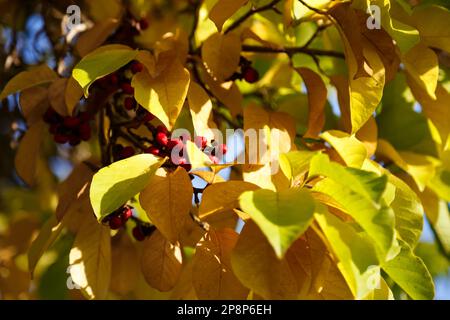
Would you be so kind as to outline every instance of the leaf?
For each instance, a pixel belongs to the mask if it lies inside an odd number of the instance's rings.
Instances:
[[[241,233],[231,256],[231,263],[233,271],[242,284],[265,299],[294,299],[298,292],[298,288],[295,275],[292,272],[286,260],[282,260],[278,259],[271,245],[255,223],[249,220],[245,225]]]
[[[393,201],[390,205],[395,214],[395,226],[399,236],[404,241],[413,249],[419,240],[423,227],[423,214],[424,210],[420,201],[416,194],[410,189],[408,185],[394,175],[389,175],[389,182],[395,186],[395,197]]]
[[[153,176],[148,184],[140,194],[139,200],[142,207],[147,213],[148,217],[157,228],[170,242],[174,244],[178,241],[180,234],[183,229],[187,219],[190,219],[189,214],[192,205],[193,189],[188,173],[183,168],[179,167],[174,172],[170,172],[164,169],[160,169],[155,176]]]
[[[76,42],[75,49],[81,58],[85,56],[104,43],[107,39],[114,31],[118,27],[119,23],[118,19],[110,18],[111,19],[102,20],[97,23],[90,29],[82,33]]]
[[[131,240],[130,235],[123,233],[113,238],[112,243],[112,266],[111,290],[122,295],[126,295],[135,288],[137,283],[140,272],[139,263],[139,259],[136,247]]]
[[[214,133],[210,130],[216,126],[215,125],[212,120],[212,113],[213,105],[208,95],[202,87],[198,84],[192,81],[191,81],[187,97],[190,109],[190,113],[192,117],[192,120],[196,135],[205,137],[209,140],[214,139]]]
[[[445,51],[450,52],[450,11],[440,6],[433,5],[431,6],[425,6],[414,8],[411,18],[414,22],[416,27],[419,31],[420,36],[423,42],[430,47],[437,48]]]
[[[315,204],[314,200],[310,194],[306,189],[300,189],[296,188],[275,192],[263,189],[254,191],[245,191],[239,198],[240,207],[245,213],[249,214],[251,218],[260,228],[272,246],[277,256],[281,259],[294,241],[307,229],[312,220],[314,212]]]
[[[83,90],[85,97],[88,97],[90,85],[96,80],[114,72],[134,59],[135,59],[138,52],[126,46],[113,44],[103,46],[93,51],[84,57],[74,68],[72,72],[73,77],[79,84]]]
[[[300,175],[304,174],[308,171],[311,159],[317,154],[317,152],[302,150],[297,150],[295,151],[291,151],[287,153],[281,154],[279,159],[280,163],[280,167],[283,173],[290,179],[294,179]]]
[[[160,291],[168,291],[174,288],[180,277],[182,266],[182,252],[179,243],[171,244],[157,229],[151,236],[144,241],[141,262],[141,269],[147,283],[154,288]]]
[[[70,77],[67,82],[67,85],[65,91],[65,103],[67,107],[68,113],[70,115],[72,115],[75,108],[78,103],[83,96],[83,91],[82,89],[76,80],[72,77]]]
[[[64,116],[68,116],[68,109],[65,102],[65,93],[66,87],[68,80],[65,78],[61,78],[52,82],[48,89],[48,99],[52,108],[56,110],[59,115]]]
[[[202,300],[241,300],[247,298],[249,290],[243,286],[233,273],[231,266],[231,253],[235,246],[238,239],[238,234],[229,228],[216,231],[212,230],[205,235],[197,245],[194,257],[192,261],[193,265],[192,276],[193,285],[198,298]]]
[[[87,9],[91,17],[96,21],[103,21],[108,19],[117,18],[121,16],[123,11],[122,4],[119,0],[89,0],[86,1]]]
[[[73,282],[80,287],[80,289],[85,296],[90,299],[106,299],[111,277],[111,252],[110,231],[109,227],[98,224],[94,219],[90,218],[84,220],[77,234],[72,248],[70,252],[69,260],[70,266],[70,274]]]
[[[344,168],[336,163],[330,162],[328,157],[320,153],[312,159],[309,178],[320,175],[328,177],[328,179],[319,181],[312,190],[329,196],[343,207],[344,211],[354,218],[356,222],[360,225],[375,242],[378,255],[381,260],[390,259],[398,253],[398,247],[395,239],[394,222],[394,212],[380,201],[381,197],[385,190],[387,182],[387,176],[379,176],[373,173],[361,170],[350,168]]]
[[[223,0],[219,0],[212,8],[209,13],[209,17],[214,23],[219,31],[221,31],[224,24],[229,18],[248,2],[248,0],[239,0],[233,1]]]
[[[133,76],[132,85],[135,89],[135,97],[139,104],[157,117],[171,131],[182,109],[188,91],[190,80],[189,71],[183,67],[178,60],[174,60],[158,77],[152,78],[148,72],[141,72]]]
[[[225,181],[222,176],[211,171],[194,170],[190,172],[190,173],[202,179],[209,184],[213,184],[221,182],[225,182]]]
[[[253,191],[259,189],[259,187],[251,183],[240,181],[229,181],[225,182],[220,182],[209,186],[204,190],[198,214],[200,218],[205,218],[209,216],[223,214],[230,210],[239,208],[239,196],[246,191]]]
[[[40,154],[40,150],[43,137],[44,129],[45,125],[43,121],[39,121],[27,130],[20,142],[17,152],[15,156],[14,163],[16,171],[19,176],[24,182],[30,186],[33,186],[35,183],[37,166]]]
[[[210,167],[212,164],[212,162],[208,155],[198,148],[196,144],[191,141],[186,141],[185,148],[184,146],[184,151],[185,151],[190,164],[191,164],[192,169],[197,169],[201,168]]]
[[[99,221],[109,214],[123,205],[131,198],[143,190],[158,168],[163,164],[165,160],[149,154],[141,154],[114,163],[109,166],[103,168],[94,175],[90,189],[90,198],[93,209],[96,216]]]
[[[46,65],[41,65],[30,69],[26,71],[21,72],[11,79],[5,86],[0,94],[0,101],[12,94],[33,87],[51,82],[58,79],[58,75],[51,69]]]
[[[239,65],[241,49],[241,44],[240,37],[233,33],[228,33],[224,35],[219,33],[215,33],[208,38],[203,44],[201,50],[202,59],[207,70],[215,80],[222,82],[229,78],[237,69]]]
[[[377,255],[373,243],[364,233],[356,231],[351,225],[340,220],[335,216],[329,213],[325,206],[318,206],[316,211],[315,218],[326,237],[330,246],[338,259],[338,266],[352,291],[353,295],[358,299],[362,299],[378,285],[380,280],[380,270]]]
[[[325,132],[320,135],[320,137],[330,144],[338,153],[344,161],[349,167],[361,168],[364,162],[367,157],[367,150],[363,143],[358,140],[355,136],[347,135],[349,134],[336,130],[331,130]]]
[[[215,97],[229,109],[232,117],[236,117],[237,115],[242,114],[243,97],[238,87],[234,81],[230,81],[223,83],[215,80],[205,71],[203,74],[205,79],[204,81],[208,86]]]
[[[378,129],[377,124],[374,117],[370,117],[368,121],[364,125],[356,134],[355,137],[364,144],[367,151],[367,158],[373,157],[375,153],[377,148],[378,136]]]
[[[402,61],[405,66],[407,75],[410,80],[408,81],[414,81],[432,100],[436,100],[436,96],[435,92],[437,87],[439,75],[439,65],[437,56],[433,50],[422,44],[418,44],[405,54]]]
[[[400,253],[393,259],[383,264],[382,265],[383,270],[414,300],[429,300],[434,298],[434,286],[432,278],[430,274],[422,260],[413,254],[413,253],[408,245],[402,241],[400,241],[401,247]]]
[[[56,220],[55,216],[51,216],[42,227],[38,235],[31,244],[28,250],[28,269],[32,276],[34,272],[36,266],[42,256],[48,248],[52,245],[59,235],[62,229],[62,224]]]
[[[61,221],[73,203],[80,200],[80,197],[84,195],[90,184],[92,180],[94,173],[85,163],[81,163],[76,165],[71,173],[66,180],[59,184],[57,192],[58,194],[58,204],[56,208],[56,217],[58,221]]]
[[[47,109],[49,104],[48,99],[48,92],[47,88],[39,87],[33,87],[23,90],[20,94],[19,101],[21,110],[27,122],[27,124],[30,128],[32,126],[41,120],[43,115]]]
[[[304,135],[304,137],[309,137],[316,138],[322,130],[325,123],[325,107],[327,100],[327,89],[323,81],[320,76],[313,71],[307,68],[298,68],[297,71],[303,79],[307,88],[309,105],[308,128],[307,132]]]

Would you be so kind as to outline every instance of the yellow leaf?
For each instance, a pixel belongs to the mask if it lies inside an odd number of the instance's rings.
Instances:
[[[201,53],[205,67],[214,79],[222,82],[229,78],[237,69],[239,65],[241,49],[241,43],[238,35],[231,33],[224,35],[217,33],[211,36],[203,43]]]
[[[193,188],[188,173],[183,168],[179,167],[174,172],[170,172],[164,169],[159,169],[156,175],[152,177],[148,185],[141,193],[139,199],[141,206],[146,212],[152,222],[164,236],[172,243],[176,243],[187,219],[190,219],[189,214],[192,204]]]
[[[238,239],[238,234],[229,228],[216,231],[212,230],[205,235],[197,245],[195,254],[192,261],[193,265],[192,268],[193,286],[199,299],[218,300],[243,300],[248,296],[249,290],[242,285],[233,273],[230,259],[232,250],[235,246]]]
[[[190,173],[202,179],[209,184],[213,184],[221,182],[225,182],[225,180],[219,175],[211,171],[204,171],[198,170],[194,170],[190,172]]]
[[[210,130],[216,126],[212,121],[212,112],[213,106],[211,101],[208,95],[202,87],[198,84],[192,81],[191,81],[187,97],[190,109],[190,113],[192,117],[192,120],[196,135],[206,137],[209,141],[214,138],[214,133]]]
[[[81,57],[83,57],[104,43],[117,27],[119,24],[119,20],[112,18],[106,20],[102,20],[95,24],[92,28],[81,34],[76,43],[75,49]]]
[[[243,168],[243,173],[244,181],[250,182],[259,186],[265,189],[275,190],[288,188],[290,184],[289,180],[285,176],[279,168],[278,155],[289,152],[294,146],[294,141],[296,133],[295,123],[292,117],[285,113],[268,111],[254,104],[251,104],[244,109],[244,132],[252,132],[246,145],[246,163]]]
[[[246,191],[253,191],[259,189],[259,187],[251,183],[240,181],[229,181],[225,182],[217,183],[207,187],[204,191],[201,204],[200,203],[199,214],[200,218],[205,218],[211,215],[221,214],[233,209],[239,208],[239,196]]]
[[[65,102],[67,109],[68,115],[72,115],[75,108],[78,103],[83,96],[83,90],[76,80],[72,77],[70,77],[67,82],[67,84],[65,90]]]
[[[219,0],[212,8],[209,14],[209,18],[213,21],[219,31],[221,31],[224,23],[228,19],[243,6],[249,1],[247,0],[236,0],[232,1],[228,0]]]
[[[174,288],[178,281],[182,268],[182,253],[178,242],[173,244],[168,241],[157,229],[151,236],[144,241],[141,262],[141,269],[148,284],[159,291],[168,291]]]
[[[68,81],[66,78],[61,78],[52,82],[48,89],[48,99],[52,108],[56,110],[61,116],[68,116],[68,108],[66,107],[65,96],[65,92]]]
[[[85,0],[87,8],[91,17],[96,21],[102,21],[113,18],[117,19],[121,16],[123,9],[120,0]]]
[[[58,221],[61,221],[64,216],[67,212],[70,207],[74,202],[79,201],[80,197],[84,195],[89,190],[89,186],[93,176],[94,172],[85,163],[81,163],[76,165],[71,173],[64,182],[61,183],[58,187],[57,194],[58,192],[58,204],[56,210],[56,216]]]
[[[445,51],[450,52],[450,13],[447,8],[435,5],[429,6],[422,6],[414,9],[411,17],[416,27],[419,31],[420,36],[423,42],[430,47],[437,48]]]
[[[27,71],[23,71],[10,80],[3,89],[0,95],[0,101],[12,94],[32,87],[51,82],[59,78],[56,73],[46,65],[41,65],[30,69]]]
[[[133,76],[132,85],[135,89],[135,97],[139,104],[155,115],[169,130],[172,129],[181,111],[188,91],[190,80],[189,71],[183,67],[178,60],[174,60],[172,64],[165,69],[158,77],[152,78],[148,72],[141,72]]]
[[[191,141],[186,141],[185,147],[185,151],[187,155],[187,157],[192,168],[193,169],[203,168],[211,166],[212,162],[210,158],[202,151],[198,148],[196,144]]]
[[[28,185],[33,186],[35,182],[37,165],[38,160],[40,155],[40,151],[45,125],[43,121],[39,121],[27,130],[25,134],[21,140],[15,157],[15,168],[18,174]]]
[[[135,246],[127,233],[123,232],[112,239],[112,255],[111,290],[120,294],[125,295],[135,288],[138,278],[140,272],[138,254]]]
[[[419,43],[404,55],[402,60],[405,66],[408,81],[414,81],[431,99],[436,100],[436,96],[435,92],[437,87],[439,75],[439,67],[438,58],[434,51],[423,44]],[[414,87],[410,88],[413,90]]]
[[[425,187],[434,175],[439,161],[432,157],[405,151],[396,151],[390,143],[382,139],[378,140],[377,154],[385,157],[391,160],[399,167],[412,176],[420,191],[423,191]]]
[[[157,63],[155,58],[153,54],[150,52],[146,50],[140,50],[137,55],[135,59],[142,63],[148,72],[153,78],[157,77],[160,73],[157,73]],[[160,65],[160,61],[158,61],[158,65]],[[166,65],[163,66],[166,67]]]
[[[32,87],[21,92],[19,100],[21,109],[29,127],[41,120],[43,115],[47,109],[49,104],[48,101],[48,92],[47,88],[39,87]]]
[[[362,142],[355,137],[341,131],[335,130],[332,130],[324,132],[319,136],[326,141],[334,148],[349,167],[361,168],[364,162],[367,157],[367,152],[366,148]]]
[[[111,252],[110,231],[109,227],[103,226],[96,221],[92,212],[89,218],[85,219],[80,227],[69,255],[70,273],[73,282],[80,287],[80,289],[85,296],[90,299],[105,299],[108,291],[111,277]]]
[[[322,130],[325,123],[325,107],[327,100],[327,89],[321,77],[313,71],[307,68],[298,68],[297,71],[303,79],[307,88],[309,105],[308,125],[308,129],[304,136],[307,137],[316,138]]]
[[[245,225],[240,235],[237,243],[231,255],[231,262],[233,271],[242,284],[264,298],[265,299],[294,299],[297,295],[298,291],[298,287],[295,276],[292,272],[286,260],[279,260],[276,255],[271,245],[254,222],[248,221]]]
[[[374,117],[370,117],[369,119],[363,126],[356,134],[355,136],[358,140],[362,142],[367,150],[367,156],[368,158],[372,157],[375,153],[377,148],[378,134],[378,129],[377,124]]]

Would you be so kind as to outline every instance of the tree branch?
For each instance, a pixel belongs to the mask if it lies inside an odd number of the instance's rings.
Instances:
[[[327,56],[344,59],[345,56],[342,52],[324,50],[318,49],[314,49],[302,47],[295,47],[273,48],[250,45],[245,45],[242,47],[242,51],[247,52],[266,53],[273,54],[284,53],[288,55],[294,55],[292,54],[302,53],[307,54],[313,56]]]
[[[226,34],[239,27],[242,23],[253,15],[260,12],[271,9],[282,0],[274,0],[272,1],[266,5],[262,6],[258,8],[253,8],[248,11],[248,12],[238,19],[232,24],[230,25],[224,33]]]

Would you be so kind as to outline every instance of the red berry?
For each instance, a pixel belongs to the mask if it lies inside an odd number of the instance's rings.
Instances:
[[[135,152],[134,148],[130,146],[125,146],[119,153],[119,157],[121,160],[124,159],[128,158],[134,155],[135,153]]]
[[[140,72],[143,71],[144,67],[142,63],[138,62],[133,62],[131,65],[130,70],[135,74]]]
[[[156,131],[158,132],[162,132],[166,134],[168,134],[169,131],[168,130],[164,125],[159,125],[156,127]]]
[[[140,227],[138,226],[136,226],[132,229],[132,233],[134,237],[137,241],[141,241],[145,240],[145,236]]]
[[[254,83],[258,81],[259,79],[259,74],[257,70],[251,67],[248,67],[243,70],[243,74],[245,81],[247,81],[249,83]]]
[[[129,207],[124,207],[122,210],[122,212],[120,216],[122,220],[124,223],[129,219],[132,217],[132,209]]]
[[[186,171],[190,171],[192,169],[192,165],[191,164],[187,162],[186,158],[181,158],[179,159],[177,164],[181,167],[185,169]]]
[[[126,94],[130,94],[130,95],[134,94],[134,88],[130,85],[132,84],[126,83],[122,83],[121,86],[122,91]]]
[[[51,124],[49,128],[49,132],[52,134],[56,134],[60,128],[62,126],[59,124]]]
[[[145,30],[149,27],[149,23],[147,19],[146,18],[142,18],[139,22],[139,26],[140,30]]]
[[[226,144],[222,144],[218,146],[219,150],[218,148],[219,152],[219,154],[224,155],[227,153],[227,146]]]
[[[173,139],[169,140],[169,141],[167,145],[168,149],[172,150],[174,148],[177,146],[183,147],[183,142],[179,139]]]
[[[66,135],[57,133],[57,134],[54,135],[54,140],[55,142],[60,144],[64,144],[68,142],[69,142],[69,137]]]
[[[116,86],[119,82],[119,78],[117,74],[115,73],[113,73],[107,76],[108,81],[111,85]]]
[[[145,150],[145,153],[148,153],[156,156],[160,156],[161,152],[160,149],[154,146],[151,146]]]
[[[90,123],[81,123],[79,127],[79,135],[82,141],[88,141],[91,137],[91,128],[89,124]]]
[[[124,106],[126,110],[132,110],[136,107],[136,103],[135,99],[131,97],[126,97],[128,98],[125,98],[124,102]]]
[[[89,122],[91,119],[91,114],[87,112],[81,112],[78,117],[79,117],[81,122]]]
[[[155,138],[157,143],[163,146],[167,146],[169,140],[167,134],[163,132],[158,132]]]
[[[81,121],[80,122],[80,118],[72,116],[66,116],[68,117],[64,117],[64,119],[63,123],[65,127],[70,128],[74,128],[78,127]]]
[[[71,146],[75,146],[79,144],[80,144],[81,140],[78,136],[72,135],[69,138],[69,142]]]
[[[51,107],[49,107],[44,114],[43,117],[44,122],[51,124],[55,124],[60,122],[62,121],[62,117]]]
[[[109,225],[111,229],[116,230],[123,226],[123,222],[121,218],[119,216],[115,215],[116,216],[112,216],[109,220]]]
[[[194,140],[196,145],[197,145],[198,148],[202,149],[202,150],[206,148],[208,141],[206,138],[207,137],[200,136],[196,136]]]
[[[144,114],[141,121],[145,123],[152,121],[155,117],[152,113],[148,112]]]

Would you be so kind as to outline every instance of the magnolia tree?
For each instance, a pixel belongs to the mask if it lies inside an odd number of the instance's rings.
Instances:
[[[188,0],[152,1],[89,0],[83,1],[47,1],[43,4],[1,1],[4,36],[9,51],[3,56],[5,65],[2,116],[9,121],[9,145],[15,148],[16,185],[3,183],[0,231],[0,296],[5,298],[170,299],[430,299],[434,297],[433,277],[447,271],[450,252],[450,221],[447,202],[450,198],[449,108],[450,12],[446,1],[368,0]],[[35,15],[41,16],[42,33],[49,45],[38,64],[28,67],[19,46],[23,28]],[[433,243],[419,243],[425,217],[431,227]]]

